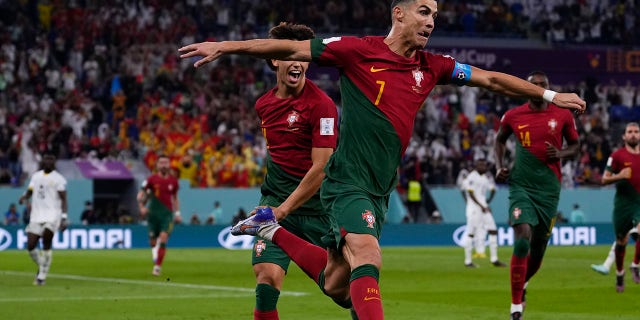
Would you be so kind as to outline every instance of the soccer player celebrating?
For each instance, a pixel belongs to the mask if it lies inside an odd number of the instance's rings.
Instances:
[[[640,136],[640,127],[637,123],[633,122],[626,125],[623,137],[624,146],[613,152],[609,158],[602,179],[602,184],[616,183],[616,191],[614,199],[614,209],[613,214],[614,232],[616,237],[615,252],[616,274],[616,289],[618,293],[624,291],[624,263],[625,251],[628,240],[629,230],[640,227],[640,173],[640,148],[639,144]],[[640,283],[639,265],[640,261],[640,242],[636,241],[634,258],[630,268],[634,283]]]
[[[550,103],[545,94],[542,98],[538,97],[530,99],[528,103],[507,111],[501,121],[495,144],[497,171],[496,181],[501,182],[509,180],[510,222],[514,230],[514,246],[510,269],[512,302],[511,309],[511,319],[521,319],[524,308],[524,291],[528,282],[540,267],[555,220],[561,187],[561,159],[575,156],[579,150],[578,135],[572,113],[568,110],[561,109],[555,103]],[[506,141],[512,133],[516,138],[516,157],[512,170],[503,163]],[[547,76],[542,72],[537,71],[529,74],[528,81],[548,91],[549,83]],[[563,137],[567,143],[567,148],[563,149]]]
[[[170,161],[169,157],[165,155],[158,156],[156,165],[157,172],[148,177],[142,184],[142,187],[137,196],[141,218],[147,217],[149,233],[149,242],[152,249],[152,257],[154,264],[152,271],[153,276],[159,276],[166,251],[166,247],[169,236],[173,228],[173,222],[181,223],[181,217],[179,209],[179,202],[177,196],[179,187],[178,180],[171,174]]]
[[[326,176],[321,187],[322,204],[331,216],[332,238],[326,269],[317,257],[327,256],[323,249],[300,239],[278,225],[273,214],[264,210],[235,226],[236,233],[254,233],[273,242],[284,250],[313,279],[319,279],[324,292],[336,300],[350,298],[359,319],[383,319],[382,299],[378,282],[382,260],[379,239],[388,205],[389,195],[397,184],[396,170],[412,134],[415,115],[435,85],[441,83],[467,84],[514,96],[534,98],[544,98],[563,107],[584,110],[586,104],[577,95],[547,91],[524,80],[502,73],[487,71],[456,62],[453,58],[429,53],[423,50],[433,30],[437,11],[437,2],[433,0],[394,0],[391,5],[392,28],[387,36],[369,36],[361,38],[348,36],[300,41],[273,39],[196,43],[180,48],[181,58],[202,57],[193,64],[196,68],[227,54],[247,54],[255,57],[282,60],[311,61],[338,68],[341,74],[340,82],[343,105],[338,146],[325,167]],[[341,281],[343,274],[349,274],[349,282]],[[303,263],[312,259],[317,263]]]
[[[34,281],[34,285],[44,285],[52,262],[52,242],[54,234],[57,230],[64,231],[67,226],[67,218],[66,179],[59,173],[55,169],[56,157],[52,154],[48,153],[43,156],[42,163],[42,169],[33,174],[29,183],[27,191],[19,198],[19,203],[22,204],[33,197],[31,204],[31,212],[30,221],[25,230],[27,234],[27,249],[32,259],[38,266],[38,272]],[[38,242],[42,237],[42,251],[37,249]]]
[[[334,149],[337,141],[337,108],[331,99],[312,82],[305,77],[305,73],[309,66],[308,62],[276,60],[268,60],[269,66],[276,72],[277,86],[258,99],[255,105],[267,143],[268,156],[266,161],[267,173],[261,188],[260,206],[272,206],[275,214],[283,227],[299,237],[316,245],[322,246],[321,237],[325,235],[330,227],[329,217],[321,206],[319,191],[324,175],[323,169]],[[256,304],[254,312],[254,319],[279,319],[276,306],[284,277],[288,269],[290,259],[285,252],[273,243],[256,236],[252,256],[253,269],[256,276]],[[270,30],[269,37],[275,39],[306,40],[314,38],[314,32],[306,26],[287,23],[282,23]],[[304,263],[315,264],[319,262],[312,260]],[[348,281],[346,273],[344,281]]]
[[[466,230],[466,235],[463,242],[465,257],[465,266],[472,268],[478,267],[472,261],[472,250],[474,246],[474,239],[476,246],[476,252],[484,252],[485,244],[484,245],[485,237],[484,229],[489,235],[490,260],[493,265],[497,267],[505,267],[506,265],[498,259],[497,250],[498,252],[497,227],[489,205],[495,194],[495,184],[493,180],[487,173],[487,163],[485,159],[481,158],[476,160],[476,168],[467,177],[464,181],[465,188],[469,197],[466,207],[466,217],[467,221]],[[482,235],[475,239],[473,237],[478,235]],[[489,192],[489,197],[485,196]]]

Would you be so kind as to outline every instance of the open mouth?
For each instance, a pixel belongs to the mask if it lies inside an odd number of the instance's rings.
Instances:
[[[299,70],[292,70],[288,72],[288,75],[289,81],[294,82],[295,82],[299,81],[302,75],[302,72]]]
[[[429,38],[430,34],[430,33],[425,31],[425,32],[418,33],[419,35],[425,38]]]

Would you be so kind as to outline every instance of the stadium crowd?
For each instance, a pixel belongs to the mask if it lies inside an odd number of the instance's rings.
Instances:
[[[338,1],[305,1],[305,6],[295,5],[296,1],[276,0],[265,2],[251,0],[117,1],[0,1],[0,183],[19,185],[36,170],[42,151],[53,150],[61,159],[88,158],[142,159],[150,168],[159,154],[169,154],[177,173],[197,187],[249,187],[259,185],[264,172],[265,144],[253,106],[255,99],[274,85],[274,76],[264,62],[242,57],[225,58],[195,73],[189,60],[179,61],[176,49],[181,45],[204,39],[248,39],[262,35],[277,22],[286,20],[306,23],[314,27],[318,33],[351,32],[358,34],[375,32],[380,20],[389,20],[386,2],[370,0]],[[574,42],[624,44],[637,42],[638,1],[564,1],[506,0],[502,1],[441,1],[438,32],[476,36],[541,37],[558,44]],[[492,145],[501,115],[510,107],[521,103],[470,87],[441,86],[436,89],[418,114],[413,138],[401,170],[401,187],[413,178],[430,185],[454,183],[459,171],[470,164],[474,157],[486,156],[492,164]],[[566,163],[563,169],[566,186],[597,184],[605,161],[617,138],[622,113],[640,108],[640,88],[630,84],[600,83],[592,79],[578,84],[563,84],[561,91],[577,91],[589,104],[588,113],[580,116],[578,122],[583,148],[581,158]],[[318,81],[340,107],[336,82]]]

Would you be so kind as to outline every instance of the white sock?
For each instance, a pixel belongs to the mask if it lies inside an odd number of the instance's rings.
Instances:
[[[523,313],[523,308],[522,304],[511,304],[511,308],[510,313],[519,312]]]
[[[275,233],[281,226],[278,224],[271,224],[260,227],[257,233],[257,235],[267,240],[272,241],[273,237]]]
[[[156,241],[156,245],[155,246],[151,248],[152,256],[152,261],[155,263],[157,261],[159,248],[160,246],[160,241]]]
[[[498,254],[497,256],[498,248],[498,244],[497,235],[491,234],[489,234],[488,239],[489,239],[490,259],[491,262],[495,262],[498,261]]]
[[[464,238],[463,243],[464,252],[465,256],[465,260],[464,261],[465,265],[472,263],[472,257],[473,241],[473,237],[468,235],[467,234]]]
[[[38,277],[38,279],[43,280],[45,280],[49,271],[52,261],[52,251],[51,249],[49,250],[43,250],[43,260]]]
[[[614,242],[612,246],[610,251],[609,251],[608,255],[603,264],[609,270],[615,261],[615,249],[616,243]]]
[[[476,253],[484,255],[486,250],[485,244],[486,236],[486,232],[482,230],[482,231],[477,232],[474,239],[475,245],[475,249]]]
[[[38,266],[39,268],[42,264],[42,257],[40,254],[40,250],[37,248],[34,249],[29,251],[28,252],[31,258]]]

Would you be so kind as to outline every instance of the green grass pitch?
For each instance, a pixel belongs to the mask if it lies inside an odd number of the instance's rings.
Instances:
[[[151,276],[150,250],[70,251],[54,251],[53,266],[45,287],[32,286],[35,268],[26,251],[0,251],[0,319],[251,319],[254,302],[254,278],[250,264],[250,252],[219,249],[176,249],[168,248],[161,278]],[[508,268],[494,268],[487,259],[476,259],[479,269],[466,269],[463,265],[463,249],[451,247],[422,247],[400,248],[384,247],[383,251],[384,263],[381,275],[381,288],[386,319],[508,319],[510,297]],[[637,299],[640,295],[640,286],[633,283],[628,271],[626,277],[627,290],[621,294],[615,292],[613,271],[607,277],[596,273],[589,268],[591,263],[601,263],[609,249],[608,245],[591,247],[550,247],[540,271],[528,285],[526,320],[562,319],[567,320],[638,319]],[[295,265],[291,266],[278,305],[281,319],[350,319],[348,312],[333,304]],[[504,247],[499,250],[503,261],[508,262],[511,248]],[[634,249],[629,245],[627,252],[626,269]]]

